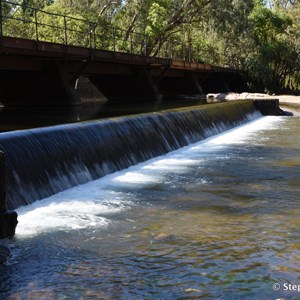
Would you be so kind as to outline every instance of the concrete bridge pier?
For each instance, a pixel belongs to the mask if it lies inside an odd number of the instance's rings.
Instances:
[[[223,74],[219,72],[210,72],[212,73],[207,73],[199,74],[198,76],[201,86],[203,86],[204,92],[205,94],[212,93],[226,93],[230,92],[230,88],[229,87],[228,82]]]
[[[248,90],[247,84],[247,80],[245,78],[242,74],[231,73],[229,76],[229,73],[226,77],[227,83],[230,91],[234,91],[235,92],[240,93],[244,92]]]
[[[221,71],[219,72],[200,73],[198,76],[199,81],[204,90],[205,94],[212,93],[227,93],[233,91],[239,93],[243,92],[247,90],[246,81],[242,75],[238,73],[224,72]]]
[[[69,81],[69,75],[64,70],[62,62],[54,60],[44,60],[37,62],[33,61],[33,67],[29,70],[23,69],[15,70],[13,69],[0,71],[0,101],[5,105],[30,105],[34,106],[57,105],[77,105],[81,103],[72,86]],[[18,63],[17,59],[14,63]]]
[[[88,76],[90,80],[108,100],[109,102],[113,102],[117,103],[122,102],[130,103],[149,102],[160,102],[162,99],[162,95],[159,90],[152,77],[148,70],[144,68],[136,69],[128,74],[110,74],[92,75]]]
[[[163,77],[157,84],[159,89],[163,95],[163,100],[190,99],[204,99],[206,98],[204,94],[203,90],[199,82],[195,73],[191,72],[190,73],[186,73],[181,76]]]

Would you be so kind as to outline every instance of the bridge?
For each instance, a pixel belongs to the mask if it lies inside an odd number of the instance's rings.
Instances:
[[[202,99],[207,93],[230,92],[228,91],[240,92],[245,89],[245,81],[241,72],[234,69],[218,67],[205,63],[201,57],[201,49],[194,49],[187,43],[168,40],[161,41],[152,39],[147,35],[131,31],[129,32],[116,27],[94,23],[90,21],[65,15],[58,14],[8,1],[0,0],[0,101],[5,105],[76,105],[90,101],[101,101],[105,99],[112,102],[128,101],[132,102],[155,101],[182,98]]]

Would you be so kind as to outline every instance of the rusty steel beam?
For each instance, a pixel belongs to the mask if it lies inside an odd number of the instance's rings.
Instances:
[[[203,63],[189,62],[172,59],[153,57],[148,57],[141,55],[120,52],[88,48],[68,45],[68,46],[60,44],[41,41],[37,42],[36,41],[11,37],[2,37],[2,44],[0,47],[0,57],[17,56],[29,57],[30,60],[34,61],[34,58],[49,59],[58,59],[65,62],[72,61],[80,61],[89,60],[87,61],[114,63],[135,66],[149,67],[150,69],[161,68],[165,68],[184,71],[205,72],[231,72],[235,73],[239,71],[233,69],[218,67]]]

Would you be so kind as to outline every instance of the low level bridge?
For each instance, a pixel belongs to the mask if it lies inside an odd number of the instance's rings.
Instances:
[[[53,13],[21,5],[13,2],[0,0],[0,101],[5,105],[76,105],[88,101],[98,101],[98,100],[139,102],[144,101],[160,101],[164,99],[189,98],[200,98],[209,93],[227,92],[231,91],[240,92],[245,89],[245,81],[241,72],[234,69],[217,67],[203,62],[200,58],[200,49],[194,49],[189,45],[172,41],[153,41],[146,35],[133,32],[127,32],[115,27],[99,25],[90,21]],[[27,14],[17,13],[21,10],[26,10]],[[42,16],[49,15],[48,19]]]

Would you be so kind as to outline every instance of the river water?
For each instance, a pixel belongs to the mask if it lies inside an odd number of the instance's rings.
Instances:
[[[103,178],[68,190],[18,210],[19,222],[15,239],[8,242],[13,256],[1,270],[0,299],[198,299],[300,299],[300,292],[292,290],[300,286],[300,155],[300,117],[274,117],[268,116],[208,139]]]

